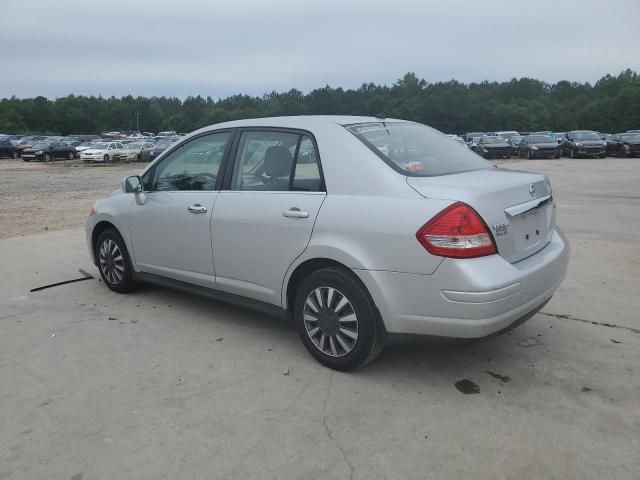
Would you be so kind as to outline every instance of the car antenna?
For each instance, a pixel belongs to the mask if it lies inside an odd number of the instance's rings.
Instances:
[[[400,97],[390,104],[381,112],[376,114],[375,117],[381,119],[386,119],[386,113],[388,113],[391,109],[396,107],[404,98]]]

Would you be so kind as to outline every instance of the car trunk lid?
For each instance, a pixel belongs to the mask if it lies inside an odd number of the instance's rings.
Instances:
[[[512,170],[491,168],[483,170],[431,177],[407,177],[407,182],[413,189],[426,198],[443,199],[465,202],[475,209],[489,227],[494,237],[499,254],[508,261],[513,263],[532,255],[544,247],[549,242],[555,226],[555,206],[551,193],[551,187],[546,177],[541,174]]]

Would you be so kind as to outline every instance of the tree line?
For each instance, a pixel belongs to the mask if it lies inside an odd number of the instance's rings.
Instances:
[[[236,119],[286,115],[325,114],[374,115],[390,107],[387,116],[422,122],[449,134],[470,131],[514,130],[525,131],[541,130],[564,131],[575,129],[592,129],[604,132],[616,132],[640,128],[640,77],[635,71],[627,70],[616,76],[606,75],[593,84],[563,81],[553,84],[530,78],[513,79],[505,82],[462,83],[455,80],[431,83],[409,72],[391,86],[365,83],[355,90],[327,86],[313,90],[306,94],[294,88],[286,92],[272,92],[261,96],[235,95],[216,100],[210,97],[194,96],[183,100],[173,97],[112,97],[71,95],[51,100],[41,96],[24,99],[13,97],[0,100],[0,133],[48,132],[62,134],[91,134],[115,130],[136,130],[136,113],[143,131],[175,130],[179,132],[189,132],[204,126]]]

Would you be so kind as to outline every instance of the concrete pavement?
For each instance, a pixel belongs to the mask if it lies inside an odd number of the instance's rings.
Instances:
[[[87,254],[82,230],[68,230],[0,240],[0,479],[227,479],[231,478],[286,479],[487,479],[516,478],[637,479],[640,468],[640,335],[629,329],[599,325],[607,323],[640,330],[640,200],[635,183],[640,160],[521,161],[516,168],[543,171],[551,177],[558,205],[558,220],[572,242],[572,261],[567,281],[543,312],[507,335],[467,346],[425,345],[401,346],[385,351],[375,363],[355,373],[337,373],[321,367],[306,352],[291,325],[251,311],[151,286],[125,296],[112,293],[100,282]],[[31,293],[30,288],[78,277],[78,267],[92,272],[97,278]],[[480,393],[464,394],[455,385],[466,379],[478,386]]]

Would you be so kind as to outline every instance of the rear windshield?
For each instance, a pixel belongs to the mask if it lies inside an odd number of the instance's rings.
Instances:
[[[348,125],[345,127],[382,159],[397,171],[410,176],[435,176],[489,168],[493,166],[463,145],[441,133],[431,128],[421,124],[406,122],[373,122]]]

